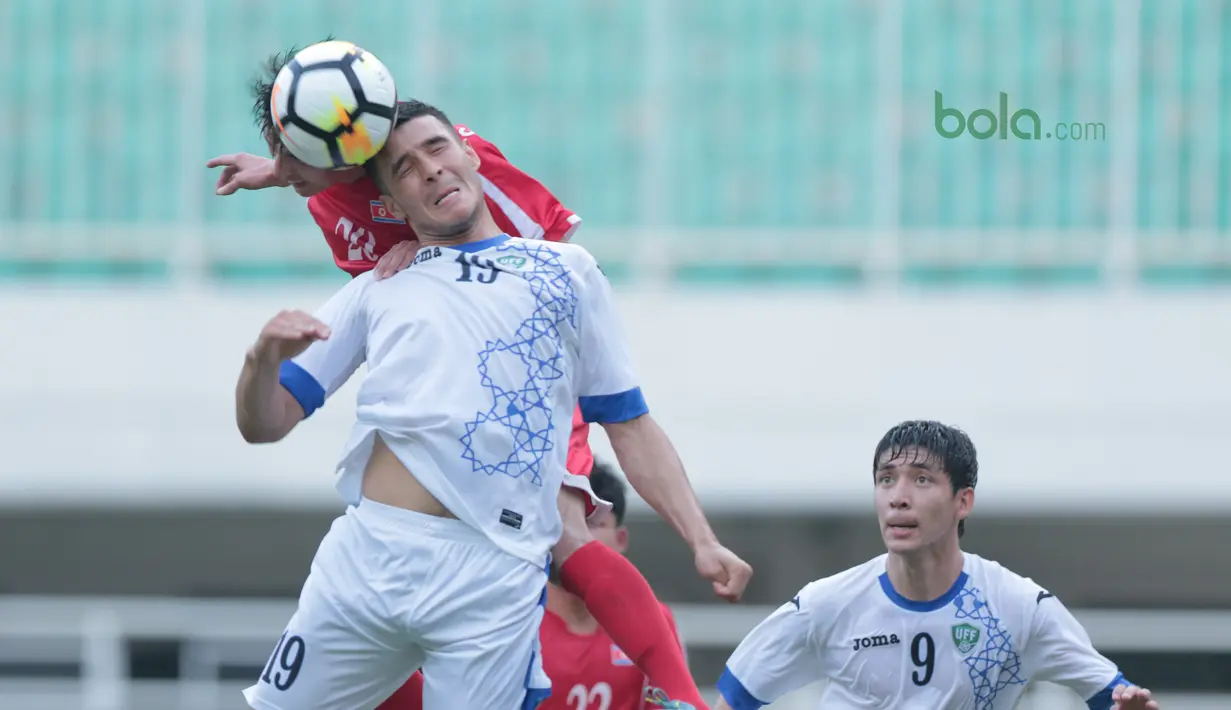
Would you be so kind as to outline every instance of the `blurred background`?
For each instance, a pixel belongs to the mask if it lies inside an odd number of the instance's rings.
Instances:
[[[316,545],[341,507],[330,478],[353,413],[354,382],[282,444],[252,448],[233,429],[233,381],[258,328],[281,307],[316,308],[344,281],[301,199],[286,189],[216,198],[208,157],[241,150],[265,155],[245,89],[267,54],[334,35],[370,49],[393,70],[403,94],[436,103],[545,184],[585,220],[575,240],[594,251],[612,278],[650,405],[676,443],[721,537],[757,569],[743,605],[721,605],[694,572],[686,547],[640,504],[632,513],[631,557],[676,612],[698,682],[711,688],[732,648],[753,625],[805,584],[882,552],[871,505],[871,457],[878,438],[899,420],[930,417],[966,428],[979,449],[983,473],[964,545],[1046,585],[1085,623],[1097,645],[1172,708],[1231,708],[1231,426],[1231,154],[1231,2],[1217,0],[492,0],[0,0],[0,21],[0,269],[0,709],[237,709],[289,616]],[[951,110],[1033,110],[1043,138],[941,136],[935,92]],[[1020,708],[1084,708],[1066,689],[1033,687]],[[815,686],[772,707],[815,707]],[[600,430],[595,449],[611,459]]]

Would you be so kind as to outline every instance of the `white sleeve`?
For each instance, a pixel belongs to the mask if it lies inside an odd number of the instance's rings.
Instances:
[[[632,420],[647,413],[648,409],[635,375],[621,325],[617,315],[609,282],[588,252],[579,270],[581,293],[579,301],[579,335],[580,339],[578,392],[581,411],[585,421],[591,423],[616,423]]]
[[[346,382],[365,359],[367,339],[367,326],[362,307],[362,297],[372,278],[370,272],[351,280],[313,315],[332,330],[329,339],[315,342],[297,357],[282,363],[280,370],[280,383],[301,404],[306,419]]]
[[[728,661],[717,685],[719,692],[733,710],[753,710],[776,701],[784,695],[822,679],[820,656],[823,643],[817,611],[820,593],[817,582],[806,587],[792,600],[779,608],[752,630],[738,646]]]
[[[1117,685],[1129,684],[1114,663],[1099,653],[1094,647],[1086,631],[1064,605],[1048,592],[1040,590],[1038,594],[1029,639],[1023,654],[1023,665],[1029,679],[1063,684],[1084,698],[1091,710],[1108,710],[1113,707],[1112,692]]]

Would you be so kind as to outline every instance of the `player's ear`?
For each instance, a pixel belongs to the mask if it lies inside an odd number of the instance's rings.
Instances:
[[[974,488],[967,487],[958,491],[957,495],[958,511],[958,520],[964,520],[968,516],[973,508],[975,497],[975,493]]]
[[[481,159],[469,142],[459,137],[463,147],[463,149],[471,163],[472,167],[476,170],[480,167],[482,162]]]
[[[616,528],[615,545],[615,550],[620,553],[623,554],[628,550],[628,529],[622,525]]]
[[[398,219],[405,221],[408,217],[390,195],[382,194],[380,198],[386,210]]]

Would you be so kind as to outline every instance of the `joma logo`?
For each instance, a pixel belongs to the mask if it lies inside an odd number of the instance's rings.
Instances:
[[[894,633],[889,635],[875,635],[853,639],[853,651],[870,648],[897,644],[901,643],[899,637]]]

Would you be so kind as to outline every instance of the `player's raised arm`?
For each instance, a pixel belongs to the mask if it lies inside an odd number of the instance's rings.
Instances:
[[[1061,602],[1048,592],[1040,590],[1035,601],[1036,607],[1031,624],[1031,634],[1026,644],[1022,660],[1025,671],[1032,679],[1060,684],[1069,688],[1085,699],[1090,710],[1158,710],[1158,703],[1152,700],[1150,691],[1136,687],[1121,674],[1116,665],[1096,650],[1084,628]],[[1128,689],[1130,697],[1122,697]]]
[[[365,344],[365,324],[360,301],[370,277],[365,275],[352,281],[340,290],[314,315],[299,311],[282,311],[266,324],[254,345],[247,352],[236,388],[236,414],[238,427],[245,440],[251,443],[269,443],[281,440],[301,421],[309,416],[348,379],[364,360]]]
[[[581,324],[581,359],[580,406],[584,420],[603,425],[618,460],[634,490],[679,533],[693,551],[698,572],[713,582],[715,594],[729,601],[738,601],[752,574],[750,566],[719,543],[705,516],[678,455],[668,437],[651,416],[634,374],[623,333],[615,311],[610,284],[587,253],[589,268],[584,270]]]
[[[792,600],[784,604],[754,628],[741,642],[728,661],[717,685],[722,700],[717,707],[735,710],[753,710],[774,702],[786,694],[823,679],[821,657],[823,646],[822,615],[818,614],[817,605],[823,602],[820,582],[814,582],[806,587]]]

